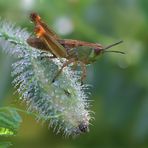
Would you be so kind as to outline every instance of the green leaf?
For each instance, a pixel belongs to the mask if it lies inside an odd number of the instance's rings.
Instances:
[[[14,109],[10,107],[3,107],[1,108],[0,109],[0,136],[11,136],[16,134],[20,126],[20,124],[22,121],[21,117],[20,116],[15,109]]]
[[[0,148],[7,148],[11,146],[12,145],[11,142],[0,142]]]

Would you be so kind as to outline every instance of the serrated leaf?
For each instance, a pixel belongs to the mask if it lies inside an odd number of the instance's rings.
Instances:
[[[20,116],[15,109],[14,109],[10,107],[2,107],[4,108],[0,108],[0,136],[11,136],[16,134],[20,126],[20,124],[22,121],[21,117]]]

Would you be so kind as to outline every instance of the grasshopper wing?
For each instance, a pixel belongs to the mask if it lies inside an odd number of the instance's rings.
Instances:
[[[66,58],[67,56],[67,52],[65,48],[55,39],[47,33],[45,29],[40,25],[37,25],[35,28],[35,32],[38,38],[40,38],[44,43],[45,45],[46,43],[47,49],[57,57]]]
[[[34,22],[35,26],[40,25],[42,26],[45,31],[48,35],[53,37],[55,39],[60,39],[60,38],[51,28],[46,25],[47,24],[42,21],[40,16],[36,13],[31,13],[30,16],[31,21]]]

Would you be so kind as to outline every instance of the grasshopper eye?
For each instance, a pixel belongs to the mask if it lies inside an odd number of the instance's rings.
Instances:
[[[101,52],[103,48],[102,47],[100,48],[94,48],[94,51],[96,55],[99,55]]]

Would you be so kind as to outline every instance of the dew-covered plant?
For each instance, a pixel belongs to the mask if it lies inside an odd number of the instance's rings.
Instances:
[[[53,127],[57,133],[62,132],[67,136],[71,135],[73,136],[85,132],[87,132],[89,128],[90,116],[88,97],[85,91],[88,87],[87,85],[81,85],[79,80],[80,78],[78,71],[72,71],[70,67],[66,67],[53,84],[52,81],[57,71],[61,66],[65,59],[49,59],[50,53],[42,53],[41,51],[31,47],[26,43],[27,38],[31,35],[24,29],[22,29],[6,21],[0,20],[0,45],[3,50],[14,57],[15,57],[15,61],[12,65],[12,75],[14,79],[12,83],[17,90],[20,95],[19,99],[27,103],[29,111],[34,112],[38,115],[38,120],[49,121],[49,126]]]

